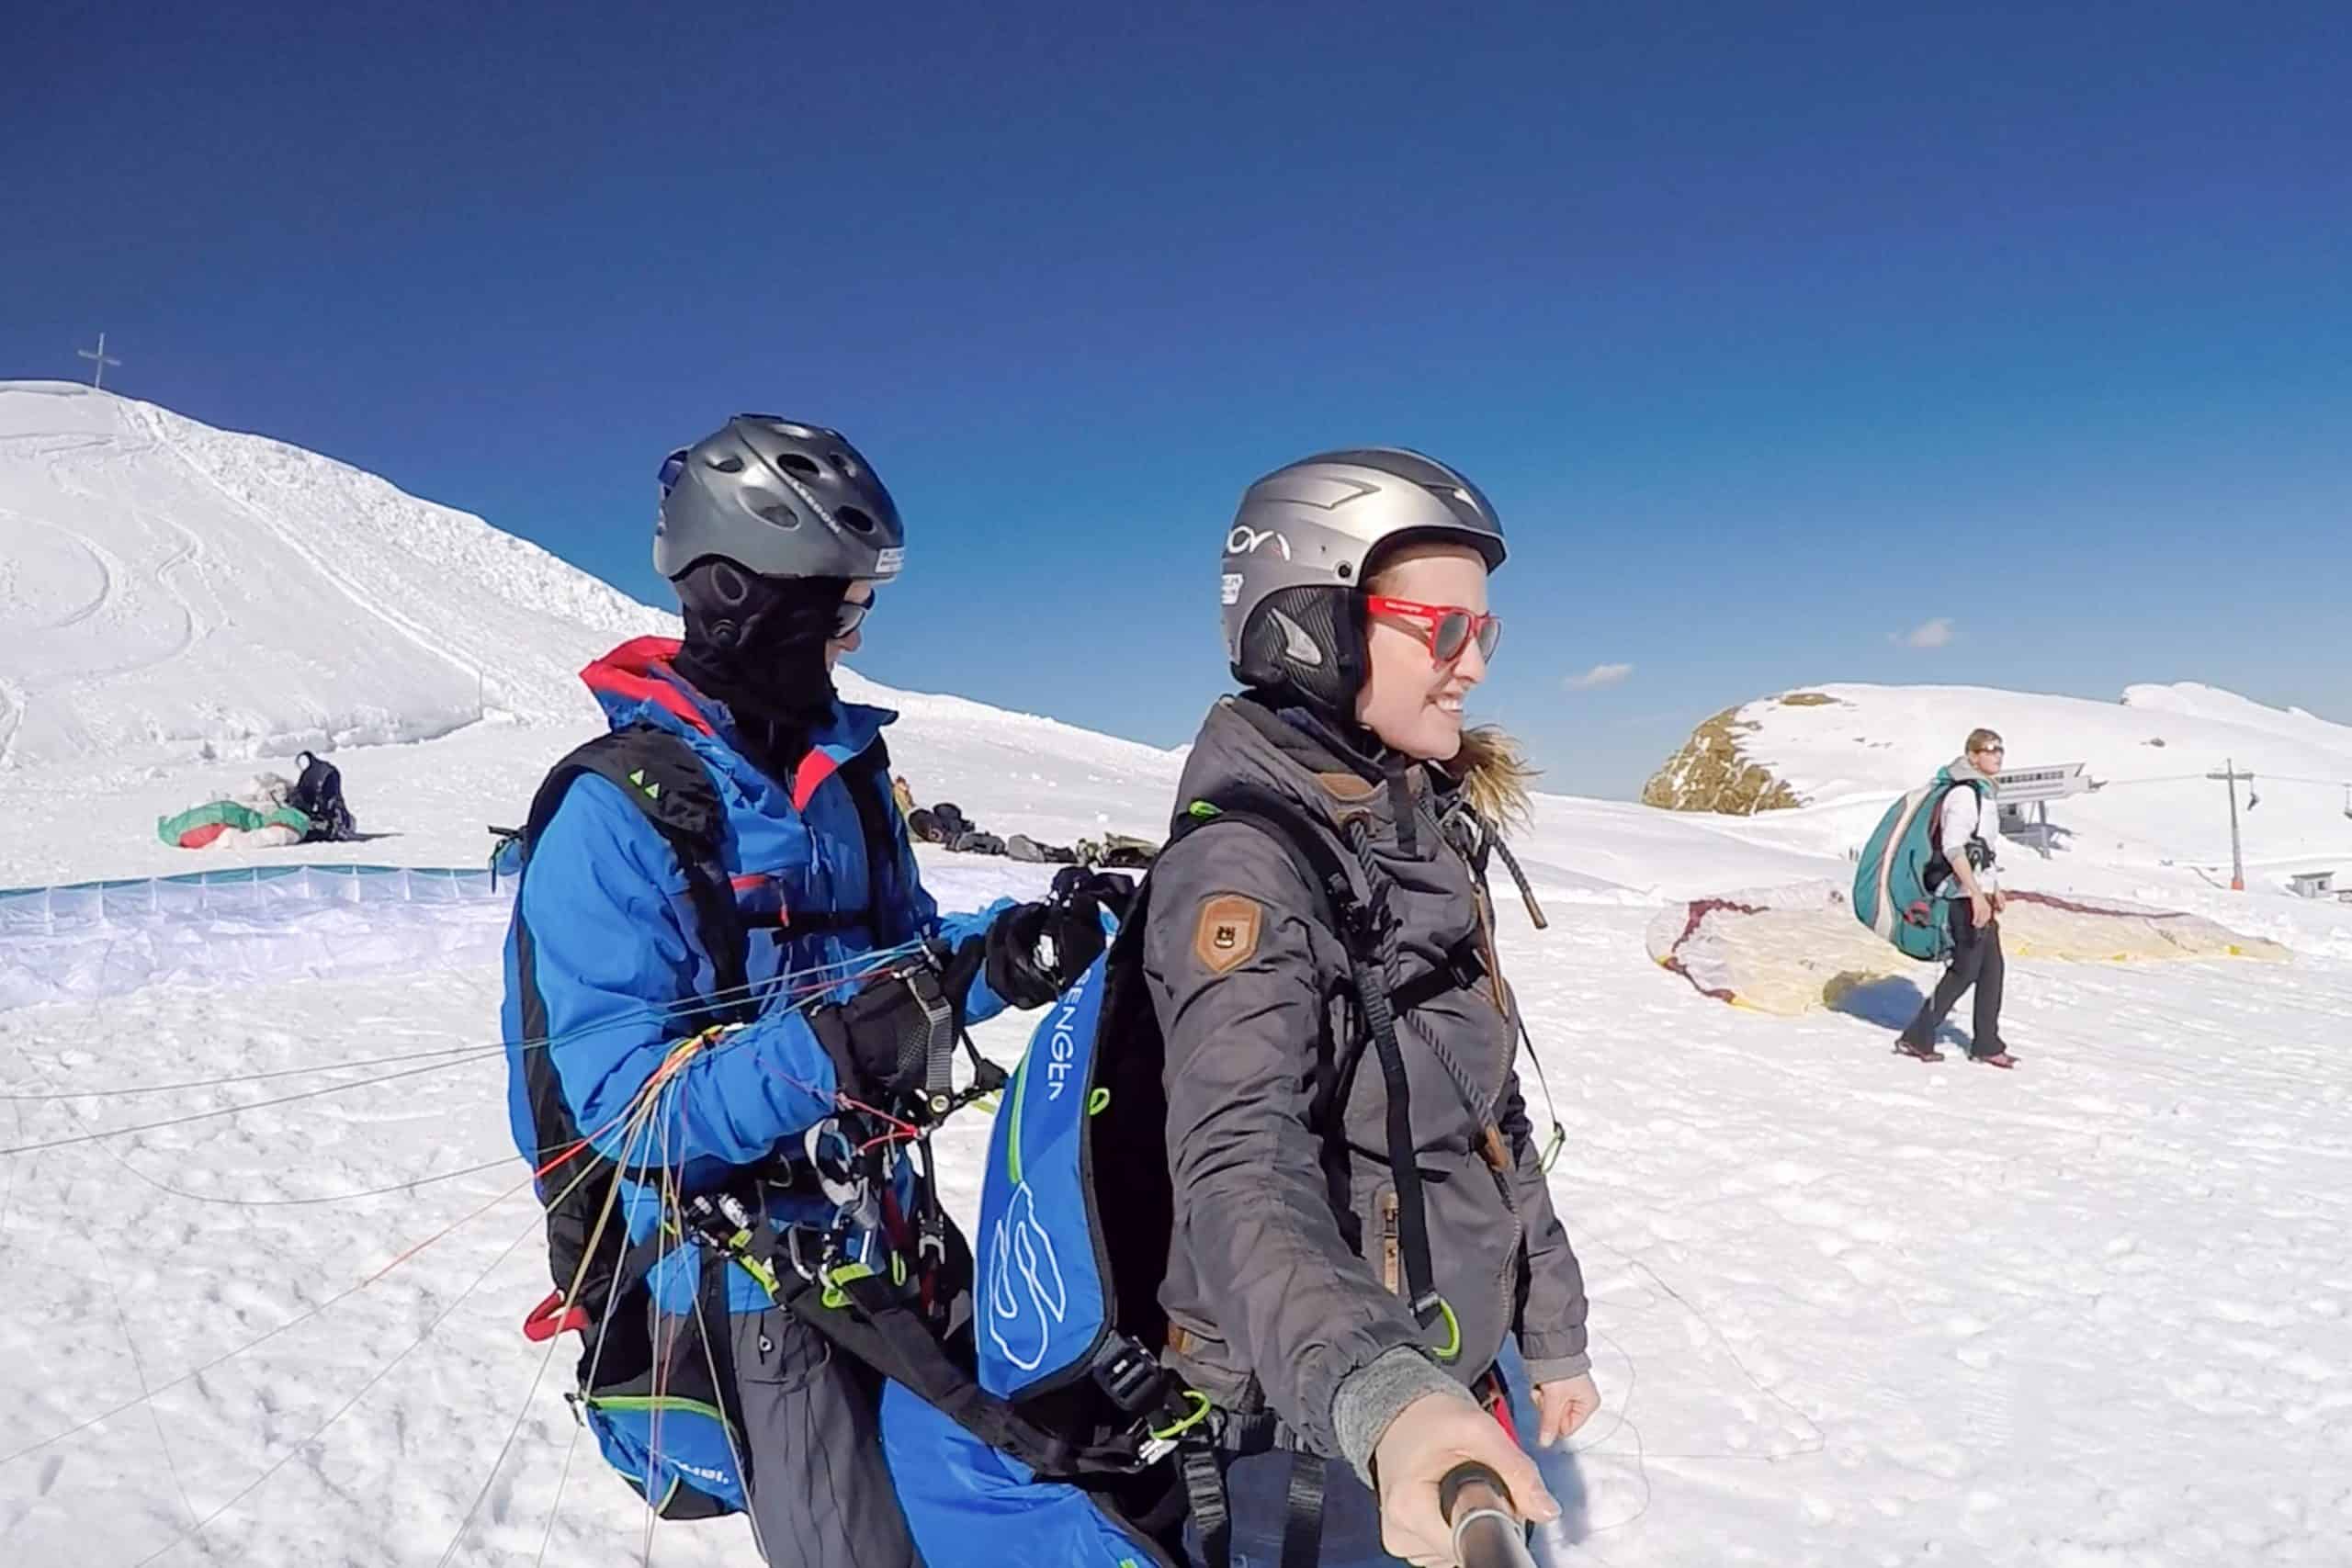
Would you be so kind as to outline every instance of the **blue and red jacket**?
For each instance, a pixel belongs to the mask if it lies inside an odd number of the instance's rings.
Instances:
[[[624,1159],[622,1122],[678,1041],[694,1031],[674,1011],[716,989],[715,964],[702,938],[676,854],[656,828],[606,778],[578,776],[530,851],[507,940],[503,1025],[508,1055],[510,1122],[518,1148],[537,1167],[550,1156],[532,1118],[523,1052],[545,1048],[575,1124],[598,1151],[635,1170],[668,1166],[684,1193],[718,1189],[780,1153],[798,1153],[806,1130],[833,1114],[837,1078],[831,1061],[801,1012],[773,1004],[744,1029],[695,1055],[662,1091],[663,1110]],[[922,886],[902,820],[887,808],[894,852],[888,864],[869,865],[865,826],[842,769],[876,744],[894,712],[840,702],[790,781],[769,778],[745,756],[726,707],[698,694],[669,667],[677,642],[645,637],[625,644],[582,671],[615,728],[653,723],[684,739],[707,770],[726,813],[720,855],[740,908],[779,931],[749,943],[746,977],[754,987],[918,938],[942,937],[951,947],[980,933],[1010,899],[976,914],[943,917]],[[689,1247],[656,1265],[654,1297],[670,1311],[690,1311],[696,1270]],[[661,1208],[650,1182],[625,1179],[618,1201],[633,1244],[652,1234]],[[728,1269],[730,1309],[757,1312],[772,1303],[745,1272]],[[968,1022],[990,1018],[1005,1005],[976,976],[965,1002]],[[831,1211],[812,1198],[806,1215],[785,1210],[779,1223],[825,1224]],[[796,934],[795,915],[827,918]]]

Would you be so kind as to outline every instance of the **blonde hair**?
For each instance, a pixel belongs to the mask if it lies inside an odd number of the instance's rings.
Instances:
[[[1997,732],[1989,728],[1978,728],[1970,732],[1963,751],[1972,755],[1989,747],[2000,746],[2004,744],[2003,737]]]
[[[1445,771],[1460,782],[1464,798],[1483,817],[1498,827],[1526,828],[1532,824],[1532,784],[1542,773],[1527,761],[1522,746],[1500,727],[1488,725],[1464,728],[1457,754],[1443,765]]]

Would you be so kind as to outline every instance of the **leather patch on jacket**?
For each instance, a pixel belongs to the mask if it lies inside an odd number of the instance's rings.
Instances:
[[[1359,804],[1371,799],[1376,792],[1376,786],[1354,773],[1342,772],[1328,772],[1316,774],[1317,781],[1335,799],[1350,804]]]
[[[1264,919],[1263,908],[1256,901],[1243,896],[1227,894],[1211,898],[1202,906],[1195,938],[1195,954],[1212,973],[1224,974],[1249,961],[1258,950]]]

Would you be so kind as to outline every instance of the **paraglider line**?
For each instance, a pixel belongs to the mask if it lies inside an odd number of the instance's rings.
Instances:
[[[196,1510],[177,1467],[158,1410],[153,1397],[137,1341],[126,1318],[114,1269],[101,1270],[107,1281],[121,1332],[141,1392],[141,1402],[146,1405],[168,1473],[192,1528],[200,1529]]]
[[[539,1228],[536,1224],[526,1227],[413,1339],[372,1374],[310,1435],[291,1447],[243,1488],[226,1500],[190,1530],[180,1533],[131,1566],[144,1568],[187,1540],[199,1540],[209,1526],[270,1480],[290,1461],[306,1451],[418,1348]]]
[[[108,1150],[126,1171],[156,1191],[194,1202],[255,1208],[318,1205],[356,1201],[375,1197],[409,1194],[415,1189],[507,1168],[513,1164],[513,1156],[416,1178],[374,1189],[334,1194],[281,1198],[250,1199],[198,1193],[172,1187],[141,1170],[119,1153]]]
[[[348,1083],[337,1084],[251,1102],[56,1139],[0,1148],[0,1157],[77,1145],[302,1101],[329,1094],[395,1081],[442,1069],[439,1066],[414,1068]]]
[[[56,1139],[0,1147],[1,1157],[91,1143],[280,1106],[352,1089],[368,1088],[443,1070],[463,1063],[435,1062],[423,1066],[247,1102]],[[808,987],[787,1010],[796,1010],[841,982]],[[504,1049],[501,1046],[477,1048],[480,1060]],[[319,1070],[360,1064],[334,1064]]]
[[[556,1521],[560,1516],[562,1500],[583,1427],[581,1424],[575,1424],[566,1446],[565,1453],[540,1545],[533,1560],[533,1568],[543,1568],[551,1542]]]
[[[261,1335],[153,1389],[148,1395],[119,1404],[62,1430],[0,1456],[0,1469],[29,1454],[85,1431],[131,1409],[155,1395],[172,1391],[232,1360],[243,1356],[288,1332],[317,1319],[345,1301],[377,1283],[390,1271],[514,1196],[590,1145],[585,1137],[539,1168],[534,1176],[514,1185],[476,1210],[412,1247],[379,1269]],[[596,1168],[592,1165],[576,1177],[559,1198],[576,1189]]]
[[[496,1457],[485,1473],[481,1488],[459,1519],[458,1528],[437,1562],[437,1568],[447,1568],[470,1529],[473,1520],[510,1454],[561,1342],[560,1336],[550,1336],[548,1347]],[[643,1138],[650,1125],[649,1112],[639,1115],[622,1150],[625,1161],[632,1145]],[[603,1341],[602,1324],[608,1322],[618,1282],[616,1271],[600,1324],[597,1360],[601,1359]],[[568,1448],[563,1471],[567,1478],[573,1448]],[[571,1443],[576,1447],[580,1428],[575,1427]],[[551,1511],[548,1532],[551,1536],[554,1516]],[[548,1539],[544,1536],[540,1553],[543,1559]],[[562,1484],[560,1480],[557,1501],[560,1506]],[[594,1362],[589,1382],[594,1382]]]
[[[842,961],[785,973],[763,982],[711,993],[682,1007],[644,1007],[557,1035],[491,1043],[475,1043],[155,1085],[124,1085],[94,1089],[21,1094],[0,1092],[0,1100],[32,1103],[87,1099],[125,1098],[273,1080],[283,1077],[462,1056],[469,1060],[492,1058],[507,1051],[553,1050],[593,1035],[658,1020],[693,1017],[730,1007],[739,1002],[788,995],[797,1001],[862,977],[867,973],[918,950],[919,944],[909,943]],[[382,1078],[339,1087],[361,1087]],[[462,1066],[463,1062],[444,1062],[445,1066]]]

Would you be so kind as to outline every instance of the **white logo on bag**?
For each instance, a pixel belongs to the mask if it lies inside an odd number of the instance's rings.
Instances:
[[[1034,1196],[1025,1181],[1017,1188],[1005,1215],[1000,1216],[991,1235],[991,1264],[989,1292],[989,1333],[1001,1353],[1020,1371],[1034,1371],[1043,1363],[1056,1325],[1065,1318],[1069,1296],[1051,1238],[1035,1216]],[[1015,1290],[1016,1270],[1022,1289]]]
[[[1046,1070],[1049,1100],[1057,1100],[1067,1088],[1077,1044],[1071,1023],[1080,1007],[1079,991],[1074,987],[1062,1003],[1054,1018],[1047,1042],[1048,1056]]]
[[[1285,536],[1274,530],[1256,530],[1245,525],[1237,525],[1229,535],[1226,551],[1227,555],[1251,555],[1270,541],[1276,546],[1285,562],[1293,559],[1291,547]]]

